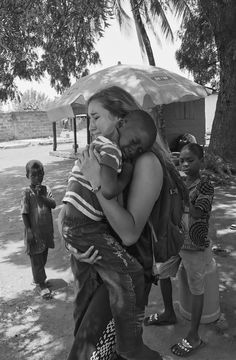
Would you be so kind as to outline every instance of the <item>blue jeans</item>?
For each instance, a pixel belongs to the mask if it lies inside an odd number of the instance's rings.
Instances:
[[[89,301],[92,297],[98,283],[96,276],[97,272],[108,290],[110,307],[115,322],[116,338],[116,348],[118,353],[126,359],[157,359],[159,354],[146,347],[143,343],[142,338],[142,323],[144,316],[145,305],[143,269],[136,259],[131,256],[110,234],[108,224],[98,223],[92,223],[85,226],[78,226],[74,219],[65,218],[62,227],[62,234],[65,241],[70,244],[81,252],[85,251],[93,244],[103,258],[93,265],[79,262],[72,255],[71,266],[76,282],[77,290],[75,316],[78,326],[88,305]],[[145,357],[147,348],[150,353],[151,357]],[[138,356],[143,353],[143,357]]]

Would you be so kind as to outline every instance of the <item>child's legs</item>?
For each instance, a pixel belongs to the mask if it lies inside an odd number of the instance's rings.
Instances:
[[[99,274],[108,290],[111,309],[115,323],[117,342],[117,349],[119,353],[123,355],[133,352],[134,350],[143,345],[142,338],[142,323],[144,316],[145,303],[144,290],[144,278],[142,266],[131,256],[124,249],[111,235],[107,234],[86,236],[80,243],[81,252],[83,244],[87,246],[94,245],[103,258],[93,265]]]
[[[77,251],[85,252],[92,244],[102,257],[93,267],[97,270],[108,290],[112,313],[115,321],[116,330],[117,348],[120,353],[127,359],[156,359],[160,358],[159,354],[145,346],[142,341],[142,323],[144,316],[145,299],[144,288],[144,279],[142,266],[132,257],[128,254],[125,250],[108,232],[105,235],[102,231],[105,225],[100,223],[82,227],[76,226],[72,223],[73,226],[65,221],[62,228],[63,238],[79,250]]]
[[[200,325],[200,322],[202,314],[204,301],[204,294],[196,295],[192,294],[191,314],[191,326],[188,335],[189,338],[197,341],[199,338],[198,330]]]
[[[116,338],[117,352],[124,356],[128,353],[135,352],[133,351],[142,345],[142,324],[144,317],[144,283],[143,272],[129,274],[127,273],[118,273],[111,268],[107,269],[98,265],[97,270],[101,277],[108,291],[111,311],[115,322]]]
[[[159,317],[161,321],[163,319],[176,318],[174,308],[173,306],[172,289],[171,277],[176,277],[179,267],[181,260],[180,255],[175,255],[177,256],[173,256],[165,262],[163,263],[157,263],[156,266],[157,274],[160,281],[161,294],[162,294],[164,305],[164,311]]]
[[[44,267],[45,267],[47,262],[48,256],[48,248],[42,253],[43,257]]]
[[[45,267],[47,260],[48,253],[48,249],[46,249],[43,253],[32,255],[30,255],[30,257],[32,272],[34,281],[36,284],[43,285],[45,282],[46,278]]]
[[[86,310],[85,314],[76,334],[69,354],[67,360],[98,359],[102,359],[104,353],[104,359],[110,359],[109,355],[115,352],[115,331],[112,319],[112,315],[110,309],[108,294],[107,290],[103,284],[97,288],[93,295],[91,300]]]
[[[188,335],[190,339],[197,341],[199,338],[198,331],[202,314],[204,301],[204,290],[205,282],[206,268],[210,258],[208,248],[204,251],[181,251],[182,263],[186,271],[188,282],[189,288],[192,295],[191,318],[191,327]]]
[[[75,293],[74,306],[74,320],[75,324],[74,333],[75,336],[83,318],[92,297],[96,290],[99,285],[98,279],[98,275],[95,269],[90,265],[86,263],[78,261],[72,254],[70,261],[71,265],[71,269],[74,276],[74,289]]]
[[[74,304],[74,318],[75,324],[74,335],[76,335],[78,329],[83,318],[85,312],[90,300],[98,285],[98,275],[96,271],[90,264],[84,262],[78,261],[72,254],[71,259],[71,267],[74,277],[74,289],[76,294]],[[62,224],[61,230],[62,236],[65,242],[69,244],[75,248],[80,252],[84,252],[89,249],[90,243],[83,239],[85,238],[89,232],[98,233],[102,228],[104,231],[104,227],[108,227],[108,225],[100,222],[91,221],[85,225],[81,226],[77,218],[64,217]]]

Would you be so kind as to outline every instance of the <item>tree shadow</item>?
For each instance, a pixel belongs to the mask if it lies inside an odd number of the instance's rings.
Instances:
[[[7,360],[18,359],[32,359],[37,360],[42,359],[46,360],[59,359],[65,359],[68,353],[73,340],[72,296],[73,292],[72,287],[68,286],[55,292],[52,300],[44,300],[38,294],[31,291],[24,291],[15,299],[4,302],[4,298],[0,298],[1,310],[1,319],[0,338],[1,336],[0,351],[1,355],[5,354],[3,358]],[[68,306],[70,309],[68,312]]]
[[[227,250],[215,254],[214,257],[218,265],[219,277],[220,304],[222,313],[225,315],[228,325],[228,333],[234,336],[236,335],[236,314],[235,310],[236,296],[236,271],[235,273],[236,265],[236,231],[233,231],[229,228],[232,223],[236,223],[236,184],[232,183],[230,186],[218,187],[215,190],[215,196],[213,204],[213,211],[212,209],[213,219],[212,226],[214,227],[213,232],[215,235],[212,239],[214,245],[218,246],[224,250]]]

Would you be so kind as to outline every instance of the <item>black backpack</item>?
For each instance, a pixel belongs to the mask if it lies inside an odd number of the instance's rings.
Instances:
[[[179,173],[172,163],[164,162],[163,157],[159,149],[153,148],[153,151],[161,162],[163,170],[163,183],[160,195],[152,210],[148,223],[151,229],[151,233],[153,252],[153,258],[156,263],[166,261],[171,257],[178,254],[183,244],[185,231],[182,221],[185,207],[188,203],[188,191],[183,182]]]

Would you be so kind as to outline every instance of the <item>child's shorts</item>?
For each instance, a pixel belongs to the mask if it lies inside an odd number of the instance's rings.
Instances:
[[[199,251],[181,250],[179,255],[174,256],[169,259],[165,262],[156,264],[155,272],[159,279],[165,279],[171,277],[176,277],[181,261],[186,271],[188,281],[189,289],[193,295],[200,295],[204,293],[205,278],[207,266],[212,260],[212,256],[211,245],[203,251]]]
[[[181,250],[180,255],[182,260],[182,264],[186,271],[190,292],[194,295],[201,295],[204,293],[205,279],[206,272],[207,268],[207,265],[211,262],[212,258],[212,254],[211,247],[207,247],[204,251],[195,251]]]
[[[178,271],[181,260],[181,257],[178,255],[174,256],[173,256],[165,262],[161,263],[156,263],[156,268],[154,271],[155,273],[158,277],[158,279],[165,279],[171,277],[175,277]]]

